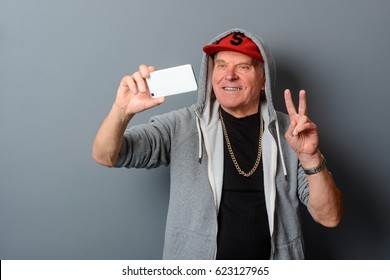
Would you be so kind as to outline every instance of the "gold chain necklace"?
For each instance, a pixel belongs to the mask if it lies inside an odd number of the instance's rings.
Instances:
[[[242,170],[239,165],[232,149],[229,137],[228,136],[227,130],[223,119],[221,111],[221,107],[219,107],[219,117],[221,121],[224,136],[230,156],[232,160],[235,167],[239,174],[245,177],[250,177],[256,170],[260,162],[262,150],[262,144],[263,124],[263,120],[262,116],[261,111],[259,112],[260,116],[260,129],[259,136],[258,149],[256,161],[252,169],[247,173]]]

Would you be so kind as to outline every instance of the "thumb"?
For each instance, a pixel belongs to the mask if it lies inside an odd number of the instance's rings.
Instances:
[[[146,101],[145,105],[146,103],[146,109],[148,109],[159,105],[165,102],[165,97],[161,97],[157,98],[150,98]]]
[[[160,97],[155,99],[157,105],[159,105],[165,102],[165,97]]]

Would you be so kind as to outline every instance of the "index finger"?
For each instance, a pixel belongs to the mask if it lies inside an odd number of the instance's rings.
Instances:
[[[139,67],[139,73],[140,73],[142,78],[148,78],[150,74],[150,72],[151,72],[155,71],[155,67],[153,66],[148,66],[144,64],[141,64]]]
[[[297,113],[294,103],[292,99],[291,92],[289,89],[286,89],[284,93],[285,104],[287,109],[287,111],[290,117],[298,114]]]

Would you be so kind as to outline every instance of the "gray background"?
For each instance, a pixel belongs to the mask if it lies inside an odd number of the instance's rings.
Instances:
[[[320,227],[304,215],[307,257],[314,259],[390,259],[390,213],[389,105],[390,1],[291,0],[253,1],[222,0],[210,1],[157,0],[141,1],[110,0],[104,1],[0,0],[0,259],[161,259],[165,221],[169,192],[169,167],[152,170],[108,169],[95,164],[91,157],[91,145],[98,127],[114,101],[117,87],[122,76],[133,73],[140,63],[152,64],[159,68],[191,63],[198,74],[202,54],[201,47],[217,34],[234,27],[242,27],[261,35],[269,45],[276,61],[278,72],[275,96],[277,109],[285,111],[282,98],[283,89],[289,87],[295,91],[304,87],[308,92],[309,115],[320,127],[321,148],[344,195],[345,218],[339,228],[331,230]],[[169,98],[166,104],[137,116],[133,123],[146,122],[150,116],[192,104],[197,99],[194,93]]]

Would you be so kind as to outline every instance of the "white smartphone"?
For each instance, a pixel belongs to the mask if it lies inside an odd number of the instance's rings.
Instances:
[[[172,95],[194,91],[198,89],[197,83],[192,66],[189,64],[185,64],[187,65],[178,66],[155,71],[150,73],[150,77],[146,79],[149,89],[150,93],[153,98]]]

